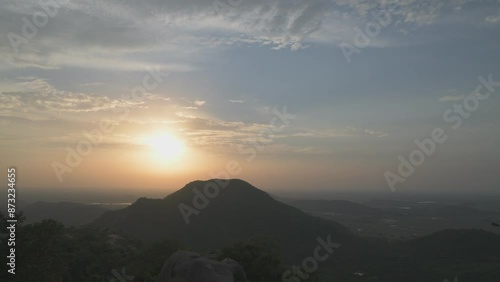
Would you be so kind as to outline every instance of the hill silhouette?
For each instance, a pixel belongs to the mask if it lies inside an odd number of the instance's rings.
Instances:
[[[265,192],[242,180],[236,179],[230,180],[224,188],[203,200],[201,194],[206,186],[212,186],[225,180],[214,179],[206,181],[194,181],[163,199],[153,199],[141,198],[129,207],[119,210],[106,212],[90,226],[97,227],[104,227],[127,236],[149,241],[166,240],[181,241],[194,250],[212,250],[260,236],[270,237],[278,243],[284,254],[285,263],[298,265],[306,258],[311,256],[314,249],[318,244],[317,238],[325,239],[330,236],[332,242],[342,244],[327,261],[322,262],[318,271],[322,282],[340,278],[344,281],[369,281],[400,282],[442,281],[451,275],[467,278],[479,277],[481,281],[500,281],[500,272],[497,267],[500,262],[500,236],[483,230],[447,230],[409,241],[390,241],[386,239],[361,237],[355,236],[341,224],[307,214],[296,208],[278,201]],[[333,212],[345,211],[366,212],[372,208],[343,201],[326,201],[321,203]],[[196,211],[187,216],[188,222],[181,212],[180,205]],[[300,206],[312,208],[313,202],[300,202]],[[198,199],[198,204],[193,203],[193,199]]]
[[[259,236],[266,236],[276,239],[289,257],[310,255],[311,249],[317,244],[316,239],[330,237],[339,243],[343,243],[353,239],[352,234],[344,226],[334,222],[309,215],[295,208],[275,200],[269,195],[246,182],[238,179],[226,180],[213,179],[206,181],[194,181],[163,199],[151,199],[143,198],[139,199],[129,207],[115,211],[108,211],[94,222],[91,226],[111,228],[129,236],[145,240],[156,240],[165,239],[181,241],[195,248],[220,248],[229,244]],[[227,186],[221,190],[217,196],[209,200],[205,208],[197,210],[198,215],[190,215],[188,225],[178,206],[184,205],[194,208],[193,201],[196,194],[195,190],[202,191],[205,186],[220,183],[227,180]]]
[[[168,256],[181,247],[199,252],[229,256],[237,256],[242,265],[252,270],[248,275],[255,275],[267,267],[274,269],[273,276],[280,276],[293,266],[302,265],[304,261],[314,255],[315,248],[319,246],[317,238],[341,244],[327,259],[318,264],[316,281],[370,281],[401,282],[442,281],[447,277],[459,277],[461,281],[500,282],[500,252],[500,235],[482,230],[445,230],[412,240],[396,241],[383,238],[358,237],[352,234],[341,224],[304,213],[296,208],[275,200],[268,194],[241,180],[235,179],[228,181],[214,179],[206,181],[195,181],[162,199],[141,198],[127,208],[106,212],[89,225],[77,228],[66,228],[52,220],[21,227],[23,246],[20,257],[39,250],[52,250],[52,252],[35,256],[28,261],[21,262],[24,266],[37,264],[38,260],[46,261],[38,268],[39,273],[48,273],[45,265],[50,265],[51,272],[73,277],[75,281],[85,281],[80,277],[88,277],[89,273],[106,277],[119,260],[134,274],[152,278],[159,273],[161,266]],[[371,208],[343,201],[302,201],[302,208],[324,210],[332,212],[371,213]],[[55,205],[56,211],[76,214],[83,210],[64,203],[47,205],[39,202],[39,209],[48,208],[53,214]],[[216,184],[226,184],[217,192]],[[55,257],[66,258],[62,260],[51,260]],[[262,281],[277,281],[281,279],[270,279]],[[255,237],[268,237],[261,240]],[[117,241],[109,238],[122,238]],[[288,281],[295,281],[293,276]]]

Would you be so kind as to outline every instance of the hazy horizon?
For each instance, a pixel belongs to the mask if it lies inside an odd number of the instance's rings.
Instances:
[[[262,187],[250,182],[251,184],[273,196],[284,199],[331,200],[346,200],[361,203],[376,199],[395,199],[406,200],[411,199],[430,200],[454,203],[467,200],[474,201],[496,201],[500,200],[500,193],[490,192],[478,193],[469,191],[467,192],[443,192],[435,190],[425,191],[400,191],[396,194],[384,189],[377,191],[365,190],[367,191],[334,190],[325,188],[312,191],[305,189],[297,189],[293,190],[283,189],[274,189],[271,187]],[[128,188],[130,189],[77,188],[68,189],[62,188],[43,188],[35,187],[31,188],[19,187],[18,192],[23,202],[34,202],[38,201],[47,202],[71,202],[88,204],[97,203],[133,203],[138,199],[143,197],[155,199],[161,199],[179,190],[189,183],[169,189],[158,189]],[[0,198],[4,198],[3,194]]]

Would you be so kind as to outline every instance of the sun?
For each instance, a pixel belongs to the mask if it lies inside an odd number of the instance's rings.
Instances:
[[[145,142],[150,149],[152,155],[155,159],[160,161],[164,163],[173,163],[178,162],[185,153],[186,147],[183,141],[174,135],[169,133],[160,133],[145,138]]]

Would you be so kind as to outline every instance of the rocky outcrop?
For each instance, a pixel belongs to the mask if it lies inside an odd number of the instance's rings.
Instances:
[[[197,253],[185,251],[178,251],[171,256],[163,265],[160,275],[160,282],[215,282],[248,282],[246,274],[242,266],[237,262],[230,258],[226,258],[222,261],[213,260],[202,256]]]

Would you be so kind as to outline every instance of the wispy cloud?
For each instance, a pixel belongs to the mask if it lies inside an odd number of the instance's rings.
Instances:
[[[203,106],[206,102],[207,101],[200,100],[196,100],[195,99],[194,104],[198,106]]]
[[[344,128],[336,128],[321,130],[311,130],[295,132],[290,136],[299,137],[303,137],[326,138],[340,138],[357,137],[367,136],[385,137],[390,135],[385,132],[369,129],[359,129],[352,127],[346,127]]]
[[[22,80],[10,86],[10,91],[6,91],[0,92],[0,115],[4,116],[42,118],[45,116],[53,116],[59,113],[83,113],[104,111],[124,106],[128,107],[143,104],[145,101],[132,101],[121,99],[116,99],[95,94],[60,90],[50,84],[47,80],[39,78],[22,78]],[[161,100],[168,101],[170,98],[150,93],[144,96],[146,101],[151,100]]]
[[[15,67],[32,67],[55,69],[65,66],[109,70],[138,70],[154,62],[170,72],[197,70],[193,65],[186,63],[173,63],[180,57],[190,60],[197,53],[203,53],[207,47],[244,44],[265,46],[269,48],[299,50],[314,44],[337,44],[357,25],[361,25],[373,18],[373,14],[394,4],[393,1],[336,0],[331,2],[316,0],[285,1],[271,0],[246,1],[226,14],[217,13],[212,1],[194,0],[165,2],[149,0],[138,2],[130,0],[122,1],[113,0],[88,2],[77,0],[62,6],[54,17],[50,17],[50,23],[39,30],[33,38],[22,44],[19,52],[14,52],[9,40],[3,40],[0,44],[0,54],[4,61]],[[407,25],[423,26],[433,24],[443,12],[461,7],[471,0],[449,1],[422,1],[406,0],[397,2],[398,12],[393,15],[395,27],[403,31]],[[23,17],[43,9],[36,1],[26,1],[21,5],[3,1],[0,5],[0,34],[14,33],[22,37]],[[164,59],[172,62],[159,63],[144,54],[161,54]],[[498,14],[485,18],[488,23],[497,23],[499,18]]]
[[[500,23],[500,11],[498,11],[495,15],[491,15],[486,17],[485,20],[487,23],[494,24]]]
[[[466,97],[463,95],[459,95],[453,96],[447,95],[449,96],[444,96],[439,98],[439,101],[444,102],[452,102],[461,101]]]

